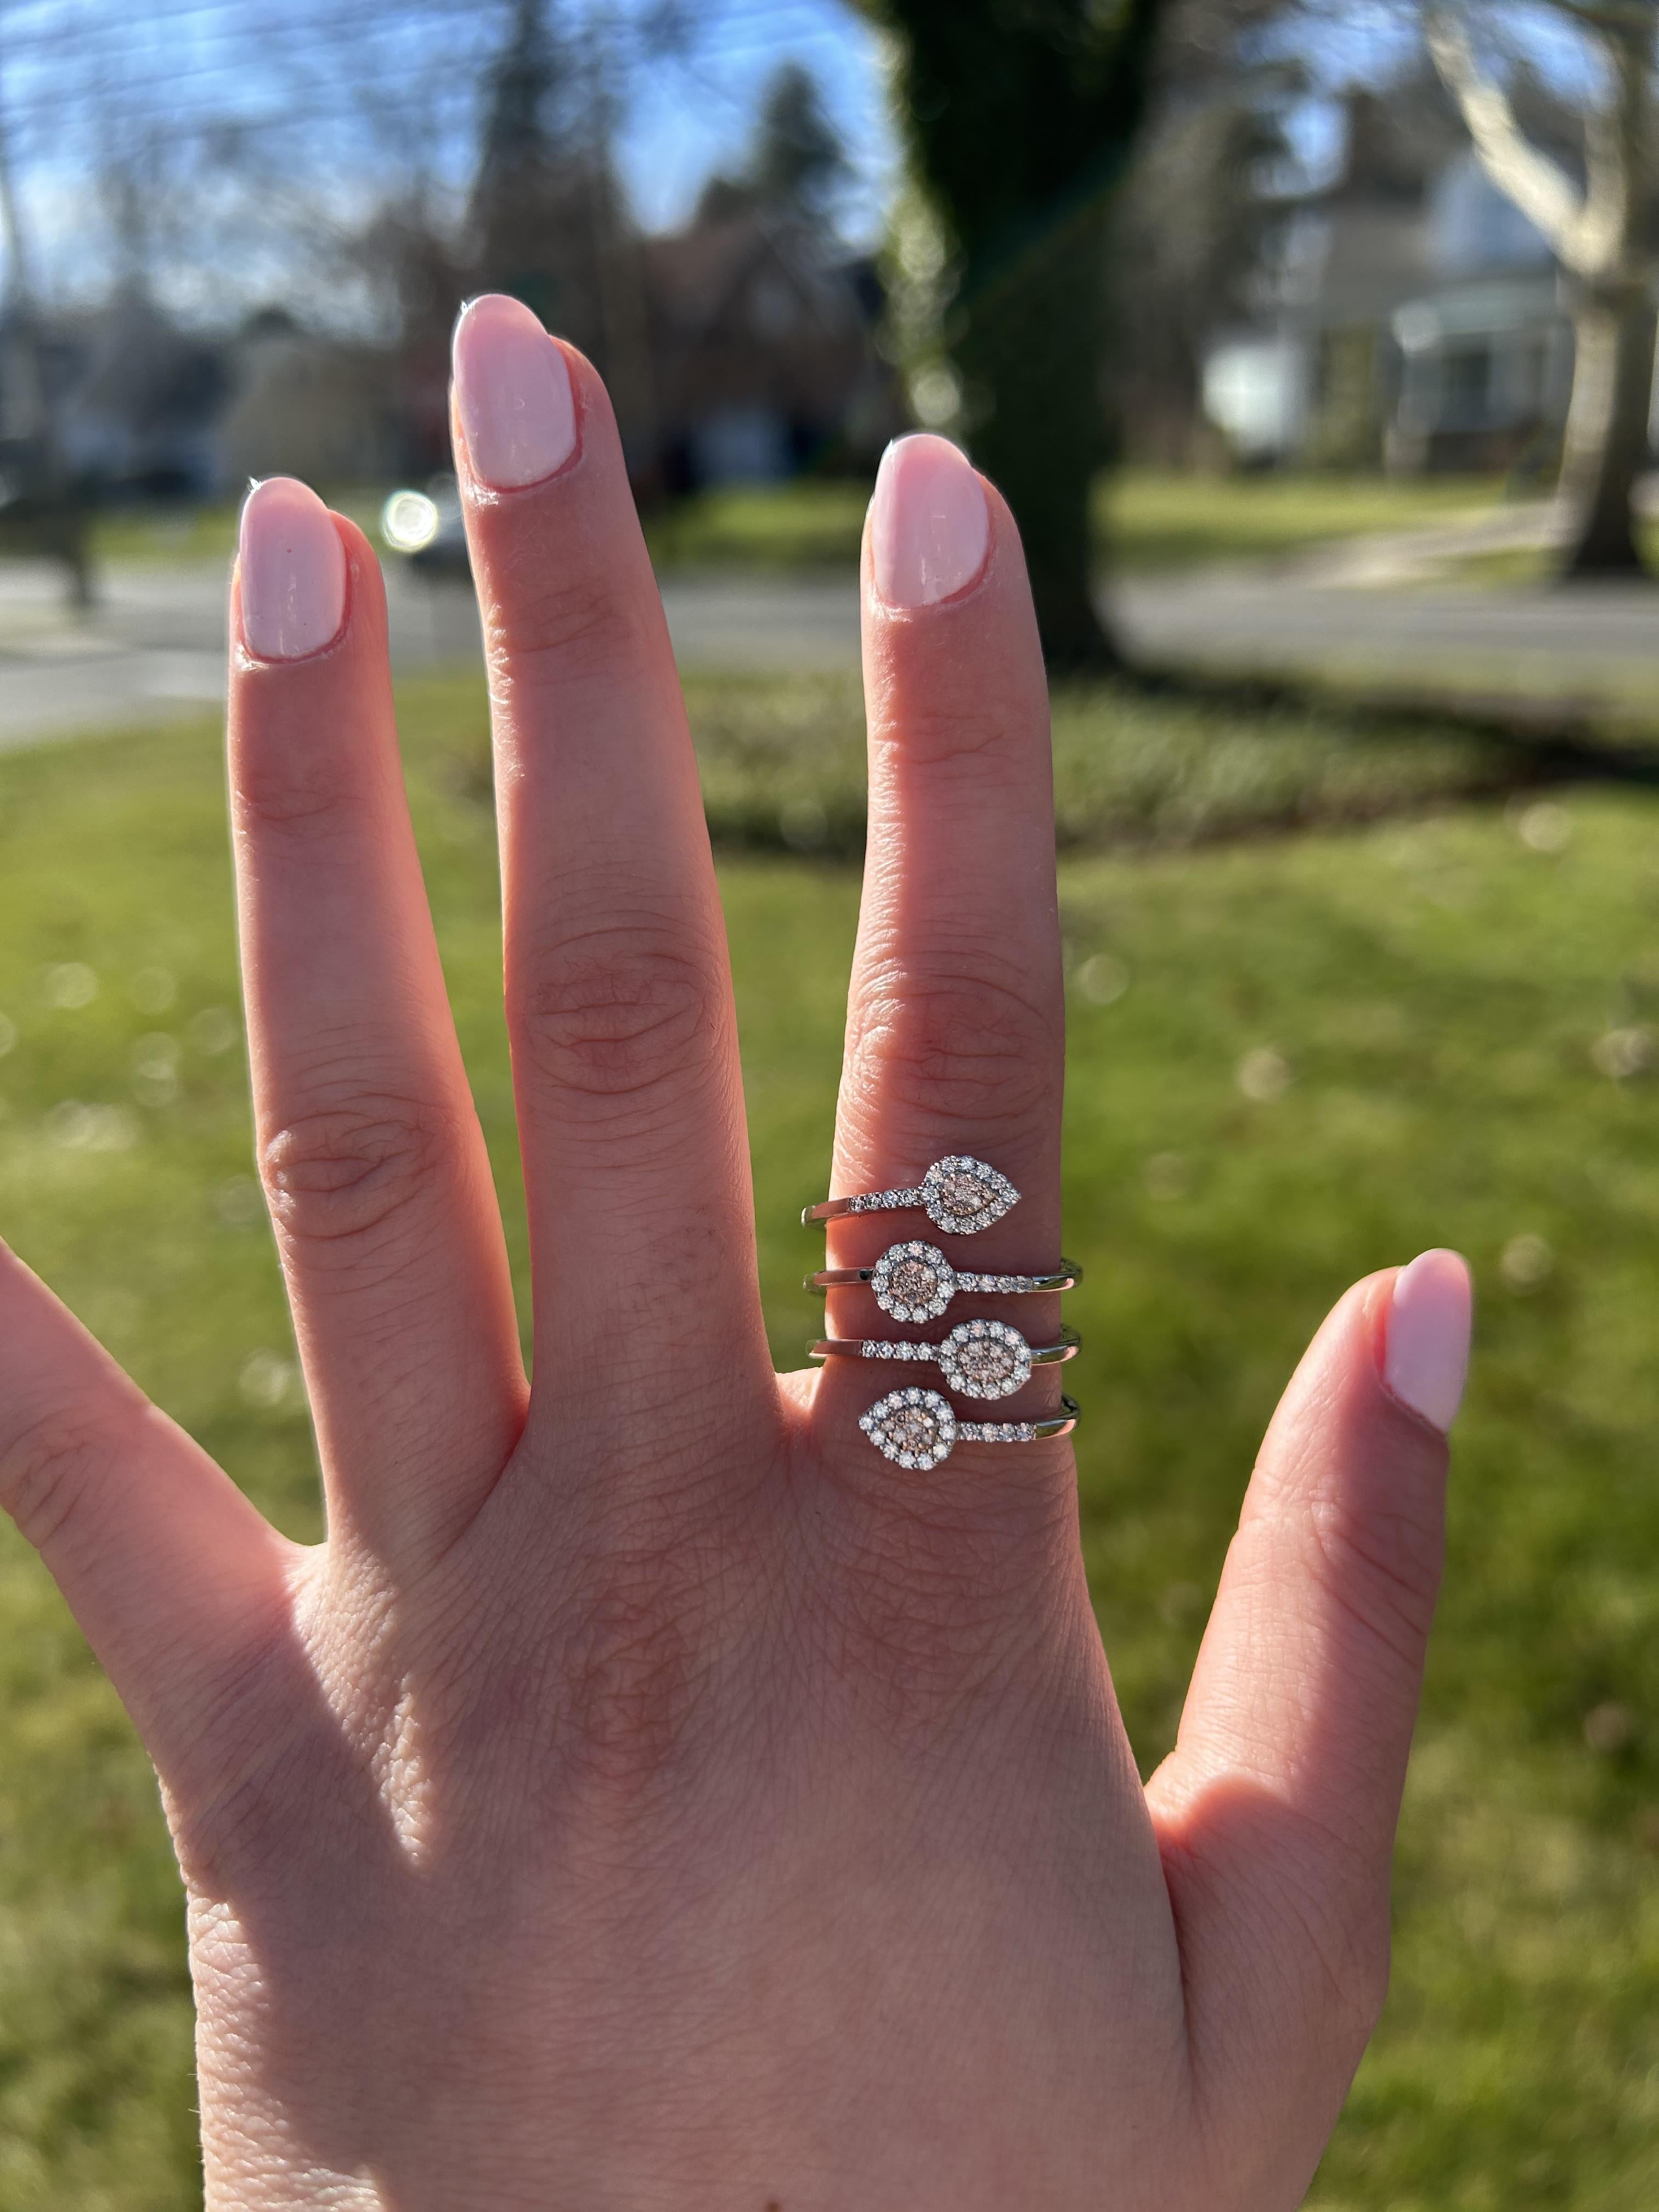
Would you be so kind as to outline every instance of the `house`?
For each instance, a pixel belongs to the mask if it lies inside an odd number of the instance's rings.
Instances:
[[[1357,92],[1346,102],[1345,161],[1334,181],[1294,208],[1274,294],[1255,326],[1218,334],[1205,361],[1205,410],[1246,461],[1386,467],[1402,471],[1505,469],[1546,459],[1559,440],[1571,393],[1573,343],[1560,273],[1546,240],[1488,179],[1449,103],[1420,82],[1385,95]],[[1571,162],[1571,145],[1559,143],[1550,151]]]
[[[700,219],[685,230],[646,241],[656,444],[666,489],[782,478],[826,459],[871,465],[901,422],[896,386],[872,342],[880,296],[869,264],[827,259],[812,233],[760,210],[750,208]]]

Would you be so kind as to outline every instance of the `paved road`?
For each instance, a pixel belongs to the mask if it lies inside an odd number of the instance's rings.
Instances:
[[[1638,585],[1503,590],[1452,585],[1385,591],[1322,585],[1300,569],[1279,574],[1212,572],[1164,580],[1138,579],[1119,586],[1113,596],[1125,639],[1146,658],[1261,671],[1314,672],[1364,681],[1426,685],[1445,683],[1537,693],[1649,695],[1659,701],[1659,589]]]
[[[1240,570],[1126,581],[1112,593],[1116,617],[1130,645],[1148,658],[1243,668],[1319,672],[1352,678],[1659,697],[1659,591],[1635,587],[1510,592],[1459,586],[1380,591],[1323,581],[1305,563],[1278,573]],[[0,566],[0,745],[22,744],[82,729],[147,720],[223,697],[224,579],[216,568],[122,568],[106,577],[105,602],[89,621],[68,616],[52,571],[21,563]],[[857,599],[852,579],[753,579],[715,574],[666,582],[663,596],[676,647],[686,668],[848,668],[858,663]],[[477,653],[477,622],[469,590],[392,569],[388,576],[393,660],[403,670],[453,661]]]
[[[0,564],[0,746],[26,744],[92,727],[150,721],[185,707],[222,702],[225,681],[225,580],[218,568],[131,568],[106,573],[102,603],[89,619],[77,619],[63,608],[58,575],[46,567]],[[677,649],[686,667],[842,668],[857,664],[858,623],[855,586],[805,580],[758,583],[728,578],[701,578],[668,584],[664,597]],[[387,575],[392,659],[401,670],[455,662],[479,653],[478,623],[470,588],[393,569]]]

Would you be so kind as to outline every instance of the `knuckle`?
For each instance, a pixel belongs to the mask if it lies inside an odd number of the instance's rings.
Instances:
[[[247,829],[254,832],[296,832],[310,839],[336,828],[345,830],[361,811],[362,774],[353,762],[350,749],[331,744],[261,743],[240,746],[235,757],[235,787],[239,811]]]
[[[453,1112],[431,1102],[387,1094],[336,1107],[319,1107],[286,1121],[261,1141],[258,1165],[273,1219],[282,1237],[307,1246],[357,1246],[382,1238],[453,1170],[460,1136]]]
[[[994,695],[952,702],[948,707],[928,707],[907,700],[902,718],[877,727],[877,738],[909,767],[936,771],[962,764],[972,772],[968,797],[981,805],[988,795],[987,778],[1006,767],[1013,779],[1010,788],[1017,796],[1030,787],[1018,716],[1011,705]]]
[[[1042,1003],[1027,978],[987,968],[972,974],[947,969],[924,978],[879,977],[862,993],[849,1044],[849,1061],[862,1085],[879,1091],[884,1102],[908,1112],[977,1125],[990,1122],[1026,1126],[1050,1109],[1060,1047],[1058,1016]]]
[[[1312,1572],[1320,1589],[1357,1626],[1369,1643],[1381,1647],[1410,1673],[1419,1668],[1431,1625],[1441,1573],[1441,1539],[1438,1529],[1411,1514],[1376,1510],[1359,1515],[1340,1500],[1320,1500],[1314,1504],[1307,1522]]]
[[[119,1448],[106,1417],[100,1412],[72,1404],[58,1404],[23,1419],[0,1449],[0,1500],[27,1541],[43,1552],[68,1527],[94,1478],[118,1456]]]
[[[517,1028],[538,1074],[567,1093],[608,1101],[636,1097],[665,1085],[678,1086],[711,1070],[723,1036],[724,994],[716,963],[705,950],[668,940],[660,930],[623,927],[599,932],[532,953],[517,981],[514,1000]]]
[[[604,672],[635,661],[644,644],[644,627],[636,596],[618,589],[609,575],[576,573],[553,581],[517,574],[502,589],[490,609],[488,633],[489,661],[499,684],[532,684],[544,675],[563,681],[574,675]]]

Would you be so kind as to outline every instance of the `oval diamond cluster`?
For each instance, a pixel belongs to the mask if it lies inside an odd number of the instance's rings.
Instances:
[[[938,1363],[948,1385],[961,1395],[981,1400],[998,1399],[1015,1393],[1030,1378],[1033,1353],[1022,1333],[1000,1322],[974,1320],[954,1327],[938,1349]]]

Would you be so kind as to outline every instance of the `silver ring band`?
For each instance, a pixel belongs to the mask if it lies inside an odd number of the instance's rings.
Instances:
[[[901,1322],[925,1322],[939,1317],[958,1293],[1004,1296],[1065,1292],[1082,1280],[1082,1268],[1063,1256],[1052,1271],[1021,1273],[994,1273],[956,1269],[936,1246],[917,1240],[890,1246],[872,1267],[856,1268],[825,1268],[805,1278],[804,1288],[820,1292],[843,1287],[870,1285],[881,1310]]]
[[[946,1459],[957,1443],[1024,1443],[1071,1433],[1080,1416],[1077,1402],[1062,1395],[1059,1414],[1031,1422],[959,1422],[948,1401],[936,1391],[910,1387],[890,1392],[861,1415],[859,1425],[872,1445],[895,1463],[907,1469],[927,1470]]]
[[[1033,1347],[1020,1332],[1002,1322],[975,1320],[958,1324],[940,1344],[884,1340],[822,1339],[809,1348],[814,1360],[841,1357],[938,1364],[948,1386],[963,1395],[981,1399],[998,1399],[1012,1394],[1025,1385],[1036,1366],[1066,1363],[1076,1356],[1082,1341],[1074,1329],[1064,1329],[1057,1343]]]
[[[805,1225],[871,1212],[919,1209],[924,1211],[937,1228],[948,1234],[969,1235],[989,1226],[1018,1202],[1020,1194],[1009,1181],[988,1164],[969,1156],[948,1156],[930,1166],[920,1184],[827,1200],[804,1210],[802,1219]]]

